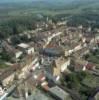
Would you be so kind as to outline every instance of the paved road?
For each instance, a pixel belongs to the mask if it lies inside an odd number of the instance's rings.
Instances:
[[[99,93],[99,87],[96,87],[92,92],[88,98],[88,100],[94,100],[94,98],[97,93]]]

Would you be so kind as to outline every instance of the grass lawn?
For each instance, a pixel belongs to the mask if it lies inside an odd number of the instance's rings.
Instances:
[[[95,54],[90,52],[88,58],[85,60],[89,60],[87,61],[94,63],[97,69],[98,68],[99,70],[99,49],[96,53],[95,51]]]
[[[8,64],[7,66],[3,60],[0,60],[0,69],[4,69],[9,67]]]
[[[94,88],[98,86],[99,86],[99,77],[98,76],[90,75],[89,76],[85,78],[82,82],[83,84],[89,87]]]
[[[99,64],[99,58],[98,57],[91,54],[90,53],[88,60],[89,61],[94,63]]]

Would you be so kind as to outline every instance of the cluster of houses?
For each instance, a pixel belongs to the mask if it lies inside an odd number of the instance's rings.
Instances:
[[[93,39],[84,34],[82,34],[82,30],[83,31],[81,26],[78,28],[72,28],[74,27],[68,28],[63,26],[64,24],[65,26],[66,22],[60,22],[59,21],[58,26],[62,26],[58,29],[53,30],[44,32],[36,32],[38,31],[32,33],[32,30],[28,36],[31,41],[27,43],[23,42],[18,44],[14,47],[11,45],[10,45],[9,41],[4,41],[1,43],[3,48],[5,49],[5,51],[12,55],[13,58],[15,59],[16,63],[12,65],[0,74],[0,86],[3,87],[8,87],[15,83],[13,82],[16,81],[16,76],[17,78],[17,80],[25,79],[28,74],[31,73],[32,73],[32,77],[30,77],[27,81],[28,85],[33,88],[39,85],[47,92],[54,97],[60,100],[66,100],[66,98],[70,98],[70,95],[66,91],[56,84],[60,83],[60,78],[62,73],[71,73],[71,70],[69,69],[73,69],[73,71],[80,71],[91,70],[95,69],[95,65],[90,62],[86,61],[82,58],[83,56],[84,55],[89,52],[90,42]],[[0,88],[0,92],[2,95],[2,88]],[[90,29],[88,29],[88,32],[90,32]],[[98,43],[98,37],[97,39],[97,45]],[[21,61],[20,59],[21,57]],[[51,83],[52,81],[52,85]]]

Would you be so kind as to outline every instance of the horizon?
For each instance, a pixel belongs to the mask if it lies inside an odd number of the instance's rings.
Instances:
[[[27,2],[40,1],[48,1],[49,3],[49,0],[2,0],[4,1],[0,1],[0,3],[5,3],[8,2],[6,3],[11,2]],[[68,0],[70,1],[66,0],[50,0],[52,3],[52,1],[55,2],[56,1],[67,2],[76,1],[74,0]]]

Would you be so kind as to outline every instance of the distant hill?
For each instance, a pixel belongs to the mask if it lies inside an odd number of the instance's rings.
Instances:
[[[31,28],[30,25],[32,25],[36,18],[36,20],[38,20],[37,15],[40,14],[46,17],[47,16],[51,17],[55,22],[55,20],[59,20],[61,18],[66,18],[64,19],[68,20],[68,24],[71,25],[77,26],[81,24],[86,26],[86,25],[88,26],[89,24],[95,26],[99,26],[99,0],[0,0],[0,30],[2,34],[6,36],[6,34],[12,34],[13,27],[13,23],[14,25],[16,22],[16,26],[21,26],[17,29],[20,31],[24,30],[28,28],[30,29]]]
[[[5,3],[18,2],[16,3],[20,2],[18,3],[23,2],[45,2],[56,3],[60,3],[58,2],[63,3],[72,3],[70,2],[76,3],[80,3],[93,2],[99,2],[99,0],[0,0],[0,3]]]
[[[82,5],[86,6],[90,4],[99,3],[99,0],[0,0],[0,4],[3,5],[1,4],[6,5],[4,4],[8,5],[7,4],[11,6],[15,5],[13,4],[18,4],[24,6],[21,4],[24,4],[30,6],[40,7],[41,9],[41,7],[44,8],[49,7],[47,8],[52,7],[50,8],[54,7],[58,7],[62,8],[60,7],[65,8],[66,6],[70,7],[68,6],[72,7],[71,6],[73,7],[84,6]]]
[[[45,2],[56,3],[61,2],[68,3],[76,0],[0,0],[0,3],[11,3],[12,2],[16,3],[20,2],[18,3],[23,2]]]

